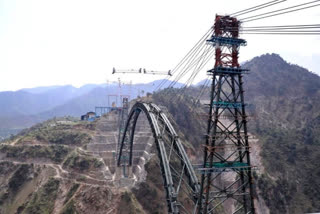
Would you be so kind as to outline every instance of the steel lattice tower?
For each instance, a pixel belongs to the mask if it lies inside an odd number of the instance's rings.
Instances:
[[[215,46],[215,67],[207,72],[212,76],[212,81],[210,98],[208,122],[204,152],[204,161],[201,170],[201,181],[200,196],[198,206],[198,213],[223,213],[222,210],[225,209],[226,213],[240,213],[251,214],[255,213],[253,195],[253,190],[249,148],[247,126],[246,105],[244,102],[242,75],[248,70],[240,68],[238,60],[239,49],[241,45],[246,45],[246,41],[239,38],[239,34],[240,22],[235,18],[228,16],[222,16],[216,15],[214,27],[214,33],[208,41],[211,45]]]

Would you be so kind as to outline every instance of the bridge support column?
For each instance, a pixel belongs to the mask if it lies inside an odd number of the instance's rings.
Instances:
[[[116,167],[115,172],[115,180],[120,180],[122,176],[122,167]]]
[[[123,166],[119,167],[116,167],[115,174],[115,180],[120,180],[122,178],[132,178],[134,177],[133,174],[132,166]]]
[[[127,177],[129,178],[133,178],[133,167],[131,166],[126,167],[127,169]]]

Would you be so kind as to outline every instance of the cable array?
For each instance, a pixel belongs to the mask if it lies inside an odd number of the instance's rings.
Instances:
[[[266,33],[282,33],[284,34],[289,33],[287,34],[294,33],[306,33],[306,35],[311,34],[309,33],[318,34],[320,33],[320,24],[310,24],[308,25],[290,25],[270,26],[256,26],[244,27],[240,29],[240,33],[245,34],[253,34],[257,33],[261,34]],[[236,29],[232,28],[228,28],[229,31],[239,31]]]
[[[240,32],[243,34],[261,34],[290,35],[319,35],[320,33],[320,24],[311,24],[309,25],[292,25],[272,26],[266,26],[246,27],[242,28]]]
[[[165,87],[175,87],[180,82],[182,90],[178,90],[174,95],[178,95],[178,93],[184,95],[188,87],[191,86],[196,77],[208,62],[214,54],[214,48],[206,47],[206,42],[213,33],[213,28],[210,28],[195,45],[171,72],[173,76],[168,76],[164,79],[161,82],[156,88],[157,91]],[[296,35],[300,36],[311,35],[320,35],[320,24],[306,24],[300,25],[258,26],[244,26],[239,29],[241,34],[268,35]],[[242,25],[254,21],[295,12],[320,6],[320,0],[315,0],[282,8],[238,19]],[[288,1],[286,0],[274,0],[245,9],[230,14],[229,16],[236,17],[259,11]],[[199,94],[196,99],[200,98],[207,84],[204,84],[200,90]],[[231,31],[234,29],[229,29],[227,30]],[[183,83],[182,79],[186,79]],[[235,28],[234,31],[239,30]]]
[[[272,1],[256,6],[243,10],[239,11],[235,13],[230,14],[229,16],[231,16],[235,17],[243,15],[249,13],[254,12],[258,10],[264,9],[264,8],[272,6],[286,1],[288,0],[275,0],[273,1]]]
[[[313,1],[301,4],[296,5],[289,7],[276,10],[252,16],[240,19],[241,22],[244,23],[259,20],[267,18],[285,14],[307,9],[312,8],[318,6],[320,6],[320,4],[316,4],[313,3],[320,2],[320,0],[315,0],[317,1]],[[311,4],[314,4],[314,5],[303,7],[301,6],[309,5]],[[297,8],[298,9],[293,9],[293,8]],[[292,9],[294,10],[289,10]]]
[[[192,64],[194,64],[195,59],[200,56],[202,50],[203,51],[204,50],[206,41],[211,35],[214,29],[210,28],[201,38],[192,48],[187,54],[171,71],[172,76],[168,76],[164,79],[161,82],[156,88],[155,90],[158,90],[162,88],[167,83],[168,83],[171,78],[174,78],[170,84],[166,87],[173,87],[181,77],[185,75]]]

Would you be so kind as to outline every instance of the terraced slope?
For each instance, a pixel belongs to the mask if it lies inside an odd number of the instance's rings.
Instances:
[[[128,209],[132,213],[145,213],[133,195],[127,188],[119,188],[119,182],[123,179],[115,177],[115,159],[114,154],[116,150],[118,134],[118,117],[115,111],[92,123],[79,121],[68,118],[54,119],[37,125],[0,145],[0,213],[90,213],[127,213],[123,211]],[[144,152],[144,142],[150,138],[150,134],[138,133],[136,140],[136,169],[143,158]],[[130,185],[142,178],[136,175],[135,179],[131,178],[127,181],[120,182],[122,186]]]

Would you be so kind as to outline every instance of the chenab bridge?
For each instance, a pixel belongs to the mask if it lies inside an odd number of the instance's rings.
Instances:
[[[306,25],[254,26],[245,27],[241,24],[316,7],[320,5],[313,1],[258,14],[240,19],[237,17],[285,2],[285,0],[274,0],[228,15],[216,15],[214,25],[201,39],[196,45],[168,75],[173,78],[175,83],[185,75],[186,69],[196,68],[187,81],[184,88],[190,85],[203,66],[214,57],[215,61],[214,67],[207,70],[208,80],[203,86],[210,82],[209,104],[206,117],[207,129],[203,130],[205,138],[196,149],[201,149],[203,156],[200,165],[192,165],[182,142],[167,116],[167,114],[156,105],[152,103],[138,101],[129,108],[128,99],[123,99],[123,107],[117,117],[120,125],[118,132],[114,132],[111,136],[103,136],[116,139],[111,147],[116,152],[102,151],[98,144],[91,145],[91,152],[104,153],[104,158],[114,168],[106,170],[112,172],[107,176],[119,176],[123,178],[123,186],[143,179],[144,164],[150,159],[151,148],[155,148],[163,183],[163,188],[165,192],[168,213],[214,214],[218,213],[243,214],[255,214],[255,195],[252,172],[254,168],[251,163],[249,140],[247,125],[248,116],[246,112],[247,105],[244,100],[243,75],[247,74],[248,70],[241,67],[238,60],[240,47],[246,45],[246,41],[240,38],[238,34],[273,35],[319,35],[319,31],[314,30],[320,28],[318,24]],[[167,80],[163,80],[156,89],[161,89]],[[168,87],[172,87],[174,83],[170,83]],[[142,73],[141,70],[133,72]],[[108,117],[112,117],[111,113]]]
[[[177,133],[164,112],[156,104],[145,102],[136,102],[129,111],[128,99],[124,99],[120,122],[118,144],[116,148],[116,174],[129,179],[138,180],[139,172],[148,158],[151,147],[156,148],[156,152],[159,162],[166,198],[168,213],[197,213],[201,214],[212,213],[255,213],[253,193],[252,170],[250,159],[247,125],[246,105],[244,101],[242,76],[248,71],[241,68],[238,61],[239,47],[246,44],[245,40],[239,38],[240,21],[233,17],[217,15],[209,36],[205,42],[215,50],[215,67],[207,72],[211,80],[211,87],[209,108],[207,118],[207,128],[204,142],[199,142],[199,148],[203,150],[203,163],[198,167],[193,166]],[[143,141],[143,137],[149,137],[147,141]]]

